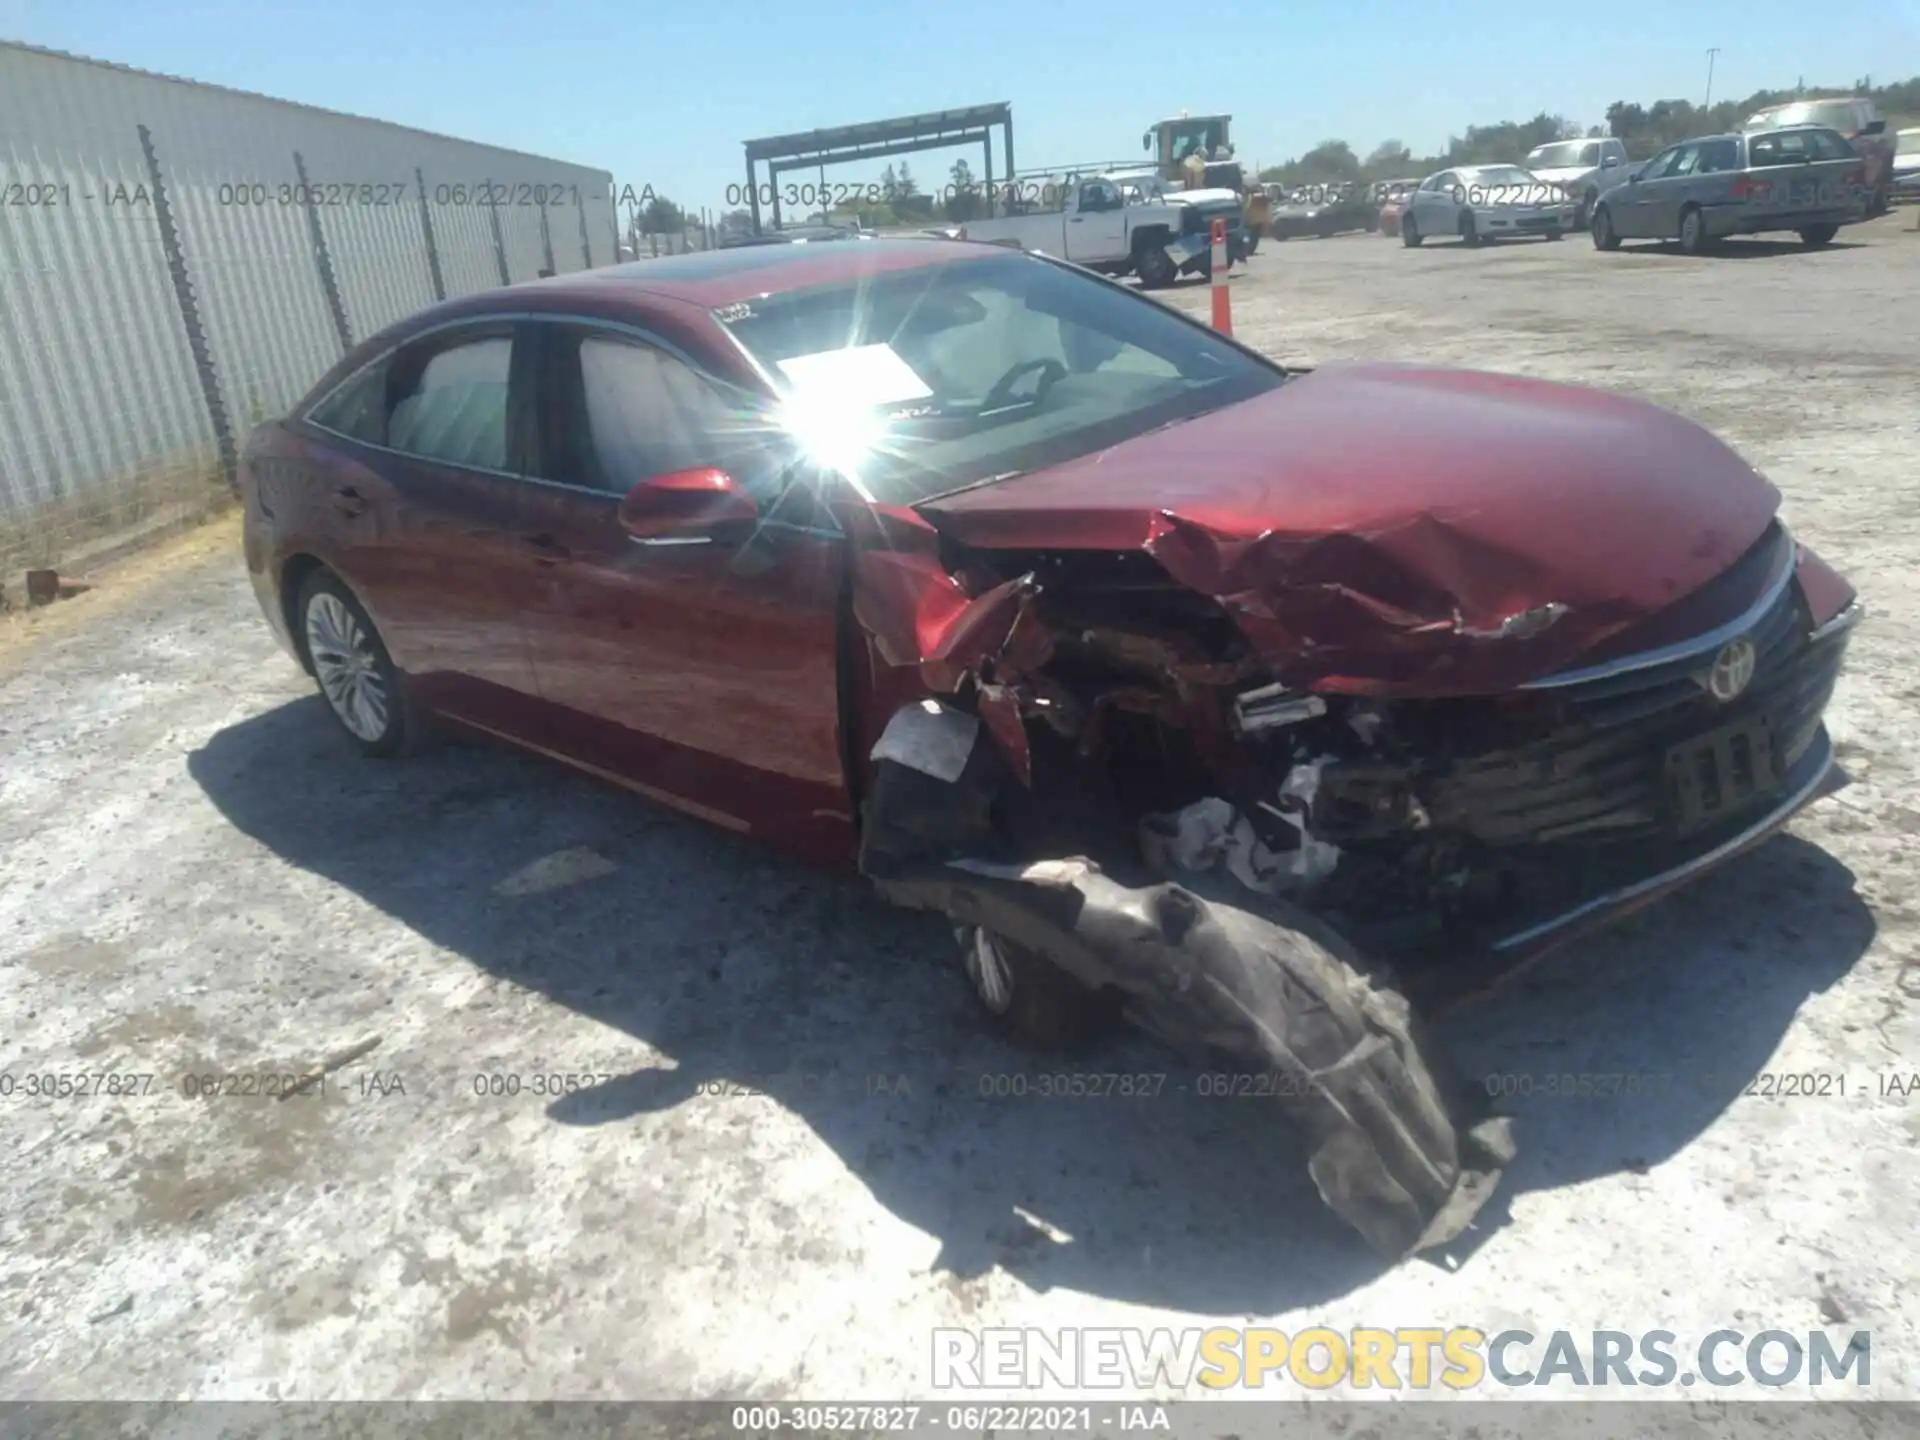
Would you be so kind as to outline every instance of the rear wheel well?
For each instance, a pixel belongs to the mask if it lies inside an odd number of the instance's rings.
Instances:
[[[302,666],[310,674],[314,671],[299,616],[295,613],[301,591],[311,574],[326,568],[318,559],[309,555],[300,554],[289,557],[282,565],[280,586],[282,613],[294,651]]]

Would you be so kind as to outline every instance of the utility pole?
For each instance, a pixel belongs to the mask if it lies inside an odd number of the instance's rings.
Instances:
[[[1707,50],[1709,62],[1706,90],[1706,97],[1703,109],[1710,110],[1713,75],[1715,58],[1719,52],[1719,47],[1712,47]]]

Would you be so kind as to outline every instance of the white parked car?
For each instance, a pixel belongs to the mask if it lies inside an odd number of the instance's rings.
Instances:
[[[1896,136],[1896,153],[1892,166],[1890,198],[1895,201],[1920,200],[1920,127],[1901,129]]]
[[[1575,229],[1585,229],[1591,216],[1593,205],[1599,196],[1623,181],[1631,166],[1624,142],[1615,138],[1589,138],[1554,142],[1538,146],[1528,154],[1522,166],[1541,180],[1562,187],[1575,205]]]
[[[1430,176],[1415,190],[1401,216],[1402,243],[1413,248],[1429,238],[1456,237],[1471,247],[1500,239],[1536,236],[1556,241],[1575,228],[1576,208],[1558,185],[1544,181],[1527,169],[1511,165],[1460,166]]]

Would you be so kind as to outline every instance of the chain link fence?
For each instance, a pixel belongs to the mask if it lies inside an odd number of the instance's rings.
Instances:
[[[227,503],[237,461],[252,426],[284,412],[348,347],[437,299],[616,262],[619,236],[610,173],[0,41],[0,578],[28,567],[73,567],[91,553],[199,518]]]

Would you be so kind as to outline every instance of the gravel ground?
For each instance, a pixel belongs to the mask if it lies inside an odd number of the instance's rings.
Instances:
[[[1384,1269],[1320,1203],[1274,1120],[1217,1100],[983,1100],[979,1077],[1035,1071],[980,1024],[933,923],[636,799],[518,754],[450,747],[398,766],[356,761],[253,607],[230,518],[139,557],[78,598],[0,625],[0,1097],[0,1395],[13,1398],[898,1398],[928,1391],[932,1326],[1241,1324],[1555,1329],[1872,1331],[1871,1397],[1920,1393],[1919,1100],[1881,1092],[1917,1060],[1920,579],[1920,237],[1900,215],[1856,229],[1823,254],[1750,242],[1713,259],[1567,243],[1413,250],[1374,236],[1268,246],[1232,284],[1238,334],[1290,362],[1380,356],[1480,366],[1612,387],[1675,407],[1723,434],[1781,484],[1795,529],[1851,576],[1873,606],[1830,718],[1854,784],[1757,853],[1446,1024],[1443,1037],[1467,1074],[1621,1073],[1671,1077],[1658,1099],[1517,1099],[1522,1156],[1461,1254]],[[302,1073],[370,1040],[316,1095],[189,1098],[190,1075]],[[149,1077],[123,1097],[29,1097],[26,1076],[90,1071]],[[1744,1093],[1766,1071],[1845,1076],[1846,1097],[1778,1099]],[[1155,1051],[1124,1038],[1093,1069],[1153,1070]],[[572,1094],[533,1094],[539,1075],[587,1077]]]

